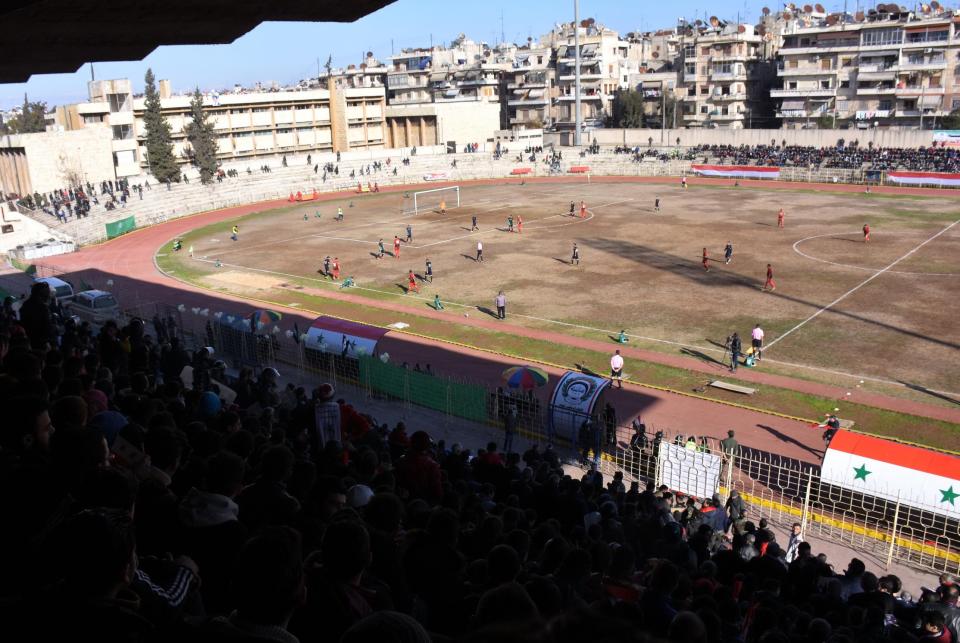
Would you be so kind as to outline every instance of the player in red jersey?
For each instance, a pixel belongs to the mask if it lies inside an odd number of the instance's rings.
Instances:
[[[863,229],[862,228],[864,238],[864,242],[869,242],[870,240],[870,228],[869,224],[864,224]]]
[[[784,228],[784,220],[785,214],[783,208],[781,208],[778,213],[777,224],[779,229],[780,228]]]
[[[768,263],[767,267],[766,280],[762,290],[768,290],[772,291],[776,289],[776,284],[774,280],[773,273],[772,265]]]
[[[704,246],[702,254],[702,264],[705,271],[709,272],[710,269],[708,263],[709,261],[707,248]]]
[[[395,259],[399,259],[400,255],[400,240],[398,236],[395,236],[394,241],[394,252],[393,252]]]

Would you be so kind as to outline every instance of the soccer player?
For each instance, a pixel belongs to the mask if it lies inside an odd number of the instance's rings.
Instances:
[[[337,216],[335,220],[338,222],[342,222],[344,219],[344,215],[342,207],[338,207],[337,210]]]
[[[682,189],[686,190],[687,188],[687,180],[685,176],[683,177],[682,178],[681,183]]]
[[[655,199],[655,206],[654,208],[655,212],[659,212],[661,209],[661,200],[659,196],[658,195]]]
[[[400,245],[401,243],[399,237],[395,235],[394,242],[394,250],[393,252],[395,259],[399,259],[400,255]]]
[[[476,257],[475,262],[484,262],[483,255],[483,246],[482,241],[478,240],[477,244]]]
[[[332,277],[334,281],[338,281],[340,277],[340,269],[341,271],[339,260],[337,257],[334,257],[332,264]]]
[[[305,213],[303,215],[303,221],[308,221],[308,215],[309,214]]]
[[[522,217],[521,215],[517,215],[517,232],[522,234],[522,230],[523,222]]]
[[[328,254],[323,261],[323,272],[325,277],[331,277],[331,272],[330,268],[331,264],[331,258]]]
[[[579,265],[580,261],[580,254],[578,246],[575,242],[573,245],[572,251],[571,262],[570,260],[571,265]]]
[[[425,280],[432,283],[433,279],[433,270],[432,261],[427,257],[425,267]]]
[[[864,241],[865,243],[870,241],[870,225],[865,223],[862,230],[863,230]]]
[[[751,333],[753,354],[758,362],[761,359],[764,336],[764,332],[758,323],[757,323]]]
[[[728,241],[724,249],[725,264],[729,264],[731,262],[733,253],[733,248],[732,243]]]
[[[624,361],[618,348],[610,359],[611,375],[611,383],[616,382],[622,390],[622,381]]]
[[[415,291],[419,294],[419,288],[416,282],[416,276],[411,268],[408,275],[408,287],[406,293],[408,294],[411,292]]]
[[[378,241],[378,251],[377,258],[381,260],[385,253],[385,249],[382,238]]]
[[[509,232],[514,232],[514,220],[512,215],[511,215],[507,217],[507,227]]]
[[[239,226],[235,225],[232,228],[231,240],[235,241],[239,240],[238,239]]]
[[[472,224],[471,231],[478,230],[479,230],[478,222],[477,220],[477,216],[473,214],[472,219]]]
[[[406,228],[406,238],[405,242],[408,243],[412,242],[413,238],[412,229],[412,225],[407,223]]]
[[[580,217],[585,219],[586,215],[586,208],[585,203],[582,199],[580,206]]]
[[[446,211],[446,207],[445,200],[441,200],[440,203],[440,213],[445,215]]]
[[[768,263],[767,268],[766,280],[762,290],[768,290],[772,291],[775,290],[776,286],[773,275],[772,265]]]
[[[708,263],[709,261],[708,256],[708,252],[705,246],[702,253],[702,264],[705,271],[709,272],[710,270]]]
[[[434,303],[434,307],[436,311],[444,310],[444,308],[439,297],[439,294],[435,294]]]
[[[575,212],[575,202],[571,200],[570,204],[569,213],[570,216],[574,216]]]
[[[785,214],[783,208],[781,208],[778,213],[777,222],[778,228],[783,229],[784,227],[784,218]]]

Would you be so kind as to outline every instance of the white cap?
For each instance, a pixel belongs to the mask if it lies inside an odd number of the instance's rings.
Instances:
[[[366,506],[370,501],[374,494],[373,490],[368,485],[358,484],[353,486],[348,490],[346,495],[347,505],[356,509]]]

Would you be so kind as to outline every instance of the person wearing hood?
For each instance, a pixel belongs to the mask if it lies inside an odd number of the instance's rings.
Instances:
[[[234,453],[221,451],[207,461],[203,489],[193,488],[185,495],[178,508],[180,536],[184,553],[196,561],[199,567],[205,571],[201,592],[206,610],[212,614],[229,613],[230,604],[228,580],[239,553],[248,537],[247,527],[239,521],[239,508],[234,499],[242,489],[245,472],[244,461]]]

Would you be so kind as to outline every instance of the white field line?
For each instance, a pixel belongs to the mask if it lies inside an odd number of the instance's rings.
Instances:
[[[848,297],[910,256],[960,223],[960,218],[919,244],[909,251],[860,283],[847,291],[825,306],[821,308],[805,319],[775,339],[763,348],[765,351],[773,346],[817,317]]]
[[[868,272],[875,273],[878,269],[831,261],[810,255],[799,249],[800,244],[804,243],[811,240],[821,238],[832,238],[846,236],[857,236],[862,233],[859,231],[848,233],[830,233],[810,236],[796,241],[793,245],[794,252],[807,259],[835,266]],[[899,271],[889,270],[890,274],[913,276],[937,277],[946,276],[960,276],[960,273],[937,273],[919,272]]]

